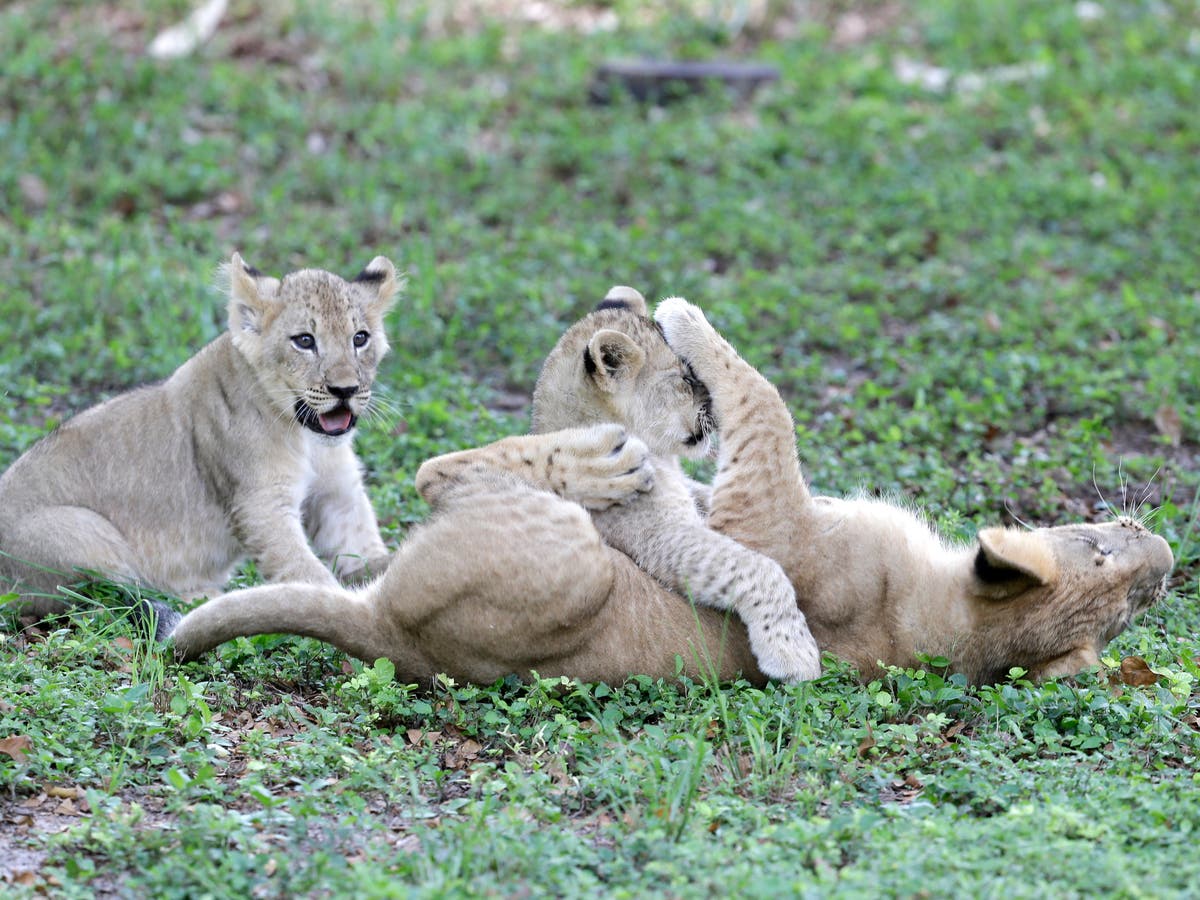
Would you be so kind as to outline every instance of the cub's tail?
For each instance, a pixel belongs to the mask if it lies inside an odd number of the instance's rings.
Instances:
[[[369,660],[393,656],[394,648],[388,647],[388,628],[378,627],[374,607],[366,590],[353,591],[335,587],[297,583],[279,583],[239,590],[213,598],[183,616],[169,610],[157,611],[156,638],[173,640],[175,657],[180,661],[192,660],[216,646],[235,637],[267,633],[284,633],[316,638],[360,659]]]

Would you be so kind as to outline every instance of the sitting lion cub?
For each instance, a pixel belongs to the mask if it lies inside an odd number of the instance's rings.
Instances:
[[[384,575],[360,591],[281,583],[227,594],[190,612],[173,628],[176,656],[187,660],[234,636],[284,631],[320,638],[361,659],[390,658],[400,678],[415,680],[441,673],[484,684],[510,673],[615,681],[640,673],[656,677],[703,673],[765,681],[742,622],[709,607],[691,605],[606,541],[587,507],[623,516],[640,503],[662,464],[621,427],[609,424],[505,439],[483,449],[441,456],[424,464],[416,479],[433,506],[432,520],[407,538]],[[1099,649],[1162,593],[1174,559],[1166,542],[1130,521],[1021,531],[986,528],[972,546],[948,546],[912,513],[880,502],[811,497],[801,476],[790,415],[777,391],[714,331],[697,308],[676,298],[661,303],[655,316],[668,341],[707,386],[720,436],[719,468],[708,500],[709,526],[782,563],[820,645],[872,674],[877,664],[915,665],[918,653],[945,656],[973,681],[996,680],[1018,665],[1037,678],[1072,673],[1097,662]],[[603,339],[578,346],[567,378],[540,379],[538,394],[561,393],[548,401],[580,422],[617,414],[634,402],[656,410],[662,440],[680,441],[692,421],[664,387],[674,380],[656,352],[630,383],[601,397],[603,380],[625,370]],[[642,554],[651,569],[670,549],[652,548]],[[660,535],[642,533],[642,544],[651,546]],[[556,424],[537,416],[538,428]]]
[[[378,363],[388,348],[382,321],[398,289],[394,265],[378,256],[351,282],[320,270],[301,270],[276,279],[263,276],[235,254],[227,266],[229,331],[204,348],[162,383],[120,395],[72,418],[21,456],[0,479],[0,576],[16,585],[35,612],[44,614],[62,608],[55,588],[83,580],[82,571],[187,597],[217,592],[240,559],[252,557],[264,578],[337,586],[337,581],[317,555],[336,563],[343,578],[383,569],[388,559],[350,441],[358,419],[367,408]]]

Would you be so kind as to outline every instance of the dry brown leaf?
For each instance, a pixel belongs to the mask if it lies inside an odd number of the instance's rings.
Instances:
[[[459,746],[458,751],[459,755],[466,759],[473,759],[477,757],[482,749],[482,745],[473,739],[468,739]]]
[[[857,749],[857,756],[861,758],[871,749],[877,746],[873,736],[873,732],[869,724],[867,726],[867,734],[860,743]]]
[[[77,789],[73,786],[47,785],[44,789],[48,796],[60,799],[76,799],[79,795]]]
[[[1155,684],[1162,679],[1162,676],[1152,671],[1144,659],[1136,656],[1129,656],[1122,659],[1120,667],[1120,678],[1123,683],[1130,686],[1147,686]]]
[[[134,645],[131,639],[125,636],[120,636],[113,639],[113,644],[122,649],[127,650],[132,650]]]
[[[967,724],[967,720],[959,720],[949,727],[943,734],[943,738],[948,741],[957,737],[965,728]]]
[[[1168,438],[1172,446],[1179,446],[1182,439],[1182,423],[1180,414],[1174,406],[1168,405],[1163,405],[1155,412],[1154,423],[1160,434]]]
[[[420,743],[424,735],[424,734],[420,729],[412,728],[407,730],[406,735],[411,745],[416,745]]]
[[[24,763],[26,752],[32,750],[32,739],[26,735],[18,735],[0,739],[0,753],[8,754],[17,764]]]

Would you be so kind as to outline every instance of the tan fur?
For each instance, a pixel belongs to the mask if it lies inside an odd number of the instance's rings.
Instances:
[[[240,560],[249,555],[267,579],[310,582],[334,587],[338,583],[317,555],[335,563],[346,578],[384,568],[388,556],[362,483],[360,466],[351,446],[354,418],[366,410],[379,360],[388,349],[382,320],[398,288],[394,266],[382,256],[374,259],[354,283],[320,270],[299,270],[279,280],[259,275],[235,254],[223,271],[228,287],[229,330],[190,359],[163,383],[125,393],[75,416],[24,454],[0,478],[0,576],[20,589],[35,611],[46,613],[62,607],[53,594],[59,586],[85,580],[80,570],[189,597],[218,592]],[[318,433],[300,421],[299,400],[311,425],[338,434]]]
[[[676,481],[661,457],[615,425],[547,432],[432,460],[417,475],[435,510],[431,522],[406,541],[381,579],[358,591],[284,584],[233,592],[186,615],[174,631],[177,655],[188,659],[233,636],[279,630],[315,636],[363,659],[390,657],[404,679],[424,678],[439,672],[478,682],[527,671],[614,682],[636,672],[658,677],[705,672],[764,681],[740,619],[682,600],[604,540],[604,516],[624,517]],[[1100,648],[1162,594],[1173,561],[1167,543],[1131,521],[1019,531],[985,529],[974,546],[950,546],[908,510],[876,501],[811,497],[801,475],[791,418],[776,390],[713,331],[697,308],[675,298],[660,305],[656,317],[670,344],[708,386],[721,439],[719,467],[708,501],[710,527],[779,563],[790,579],[820,645],[872,674],[877,664],[914,665],[919,653],[945,656],[973,681],[993,681],[1017,665],[1039,678],[1071,673],[1097,662]],[[544,410],[556,406],[577,422],[595,405],[562,397],[545,406],[546,393],[571,381],[539,381],[537,429],[559,428]],[[629,396],[602,414],[644,433]],[[668,547],[641,561],[652,570],[670,555]],[[680,513],[679,495],[668,491],[667,508]],[[652,469],[655,488],[646,493],[645,467]],[[593,320],[591,338],[613,322]],[[643,521],[635,533],[650,541]],[[671,522],[654,521],[670,535]],[[619,528],[606,536],[621,543]]]
[[[1038,678],[1073,673],[1096,663],[1102,647],[1163,593],[1174,560],[1167,542],[1130,519],[1031,530],[983,529],[975,545],[949,546],[910,510],[878,501],[811,496],[801,474],[791,419],[777,392],[712,329],[699,309],[678,298],[661,302],[655,314],[669,343],[709,387],[722,441],[709,521],[711,527],[779,561],[790,577],[819,645],[856,665],[865,676],[874,673],[877,664],[916,666],[919,653],[946,657],[972,681],[993,681],[1019,666]]]

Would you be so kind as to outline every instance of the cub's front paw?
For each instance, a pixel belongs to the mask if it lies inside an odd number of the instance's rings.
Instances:
[[[761,628],[749,628],[752,652],[761,671],[770,678],[787,683],[795,683],[816,678],[821,674],[820,652],[802,616],[799,620],[780,622],[768,631]]]
[[[728,346],[707,320],[700,308],[682,298],[674,297],[665,299],[658,304],[654,318],[660,327],[669,346],[695,369],[697,376],[706,381],[712,376],[719,373],[709,370],[717,356]]]
[[[343,554],[336,557],[332,568],[339,581],[344,585],[351,586],[360,584],[378,576],[388,567],[392,554],[386,552],[381,554],[366,557],[357,555]]]
[[[556,476],[563,487],[563,496],[591,509],[601,510],[628,502],[641,493],[650,491],[655,483],[651,456],[647,446],[621,426],[612,423],[579,430],[578,441],[570,450],[570,463]]]

